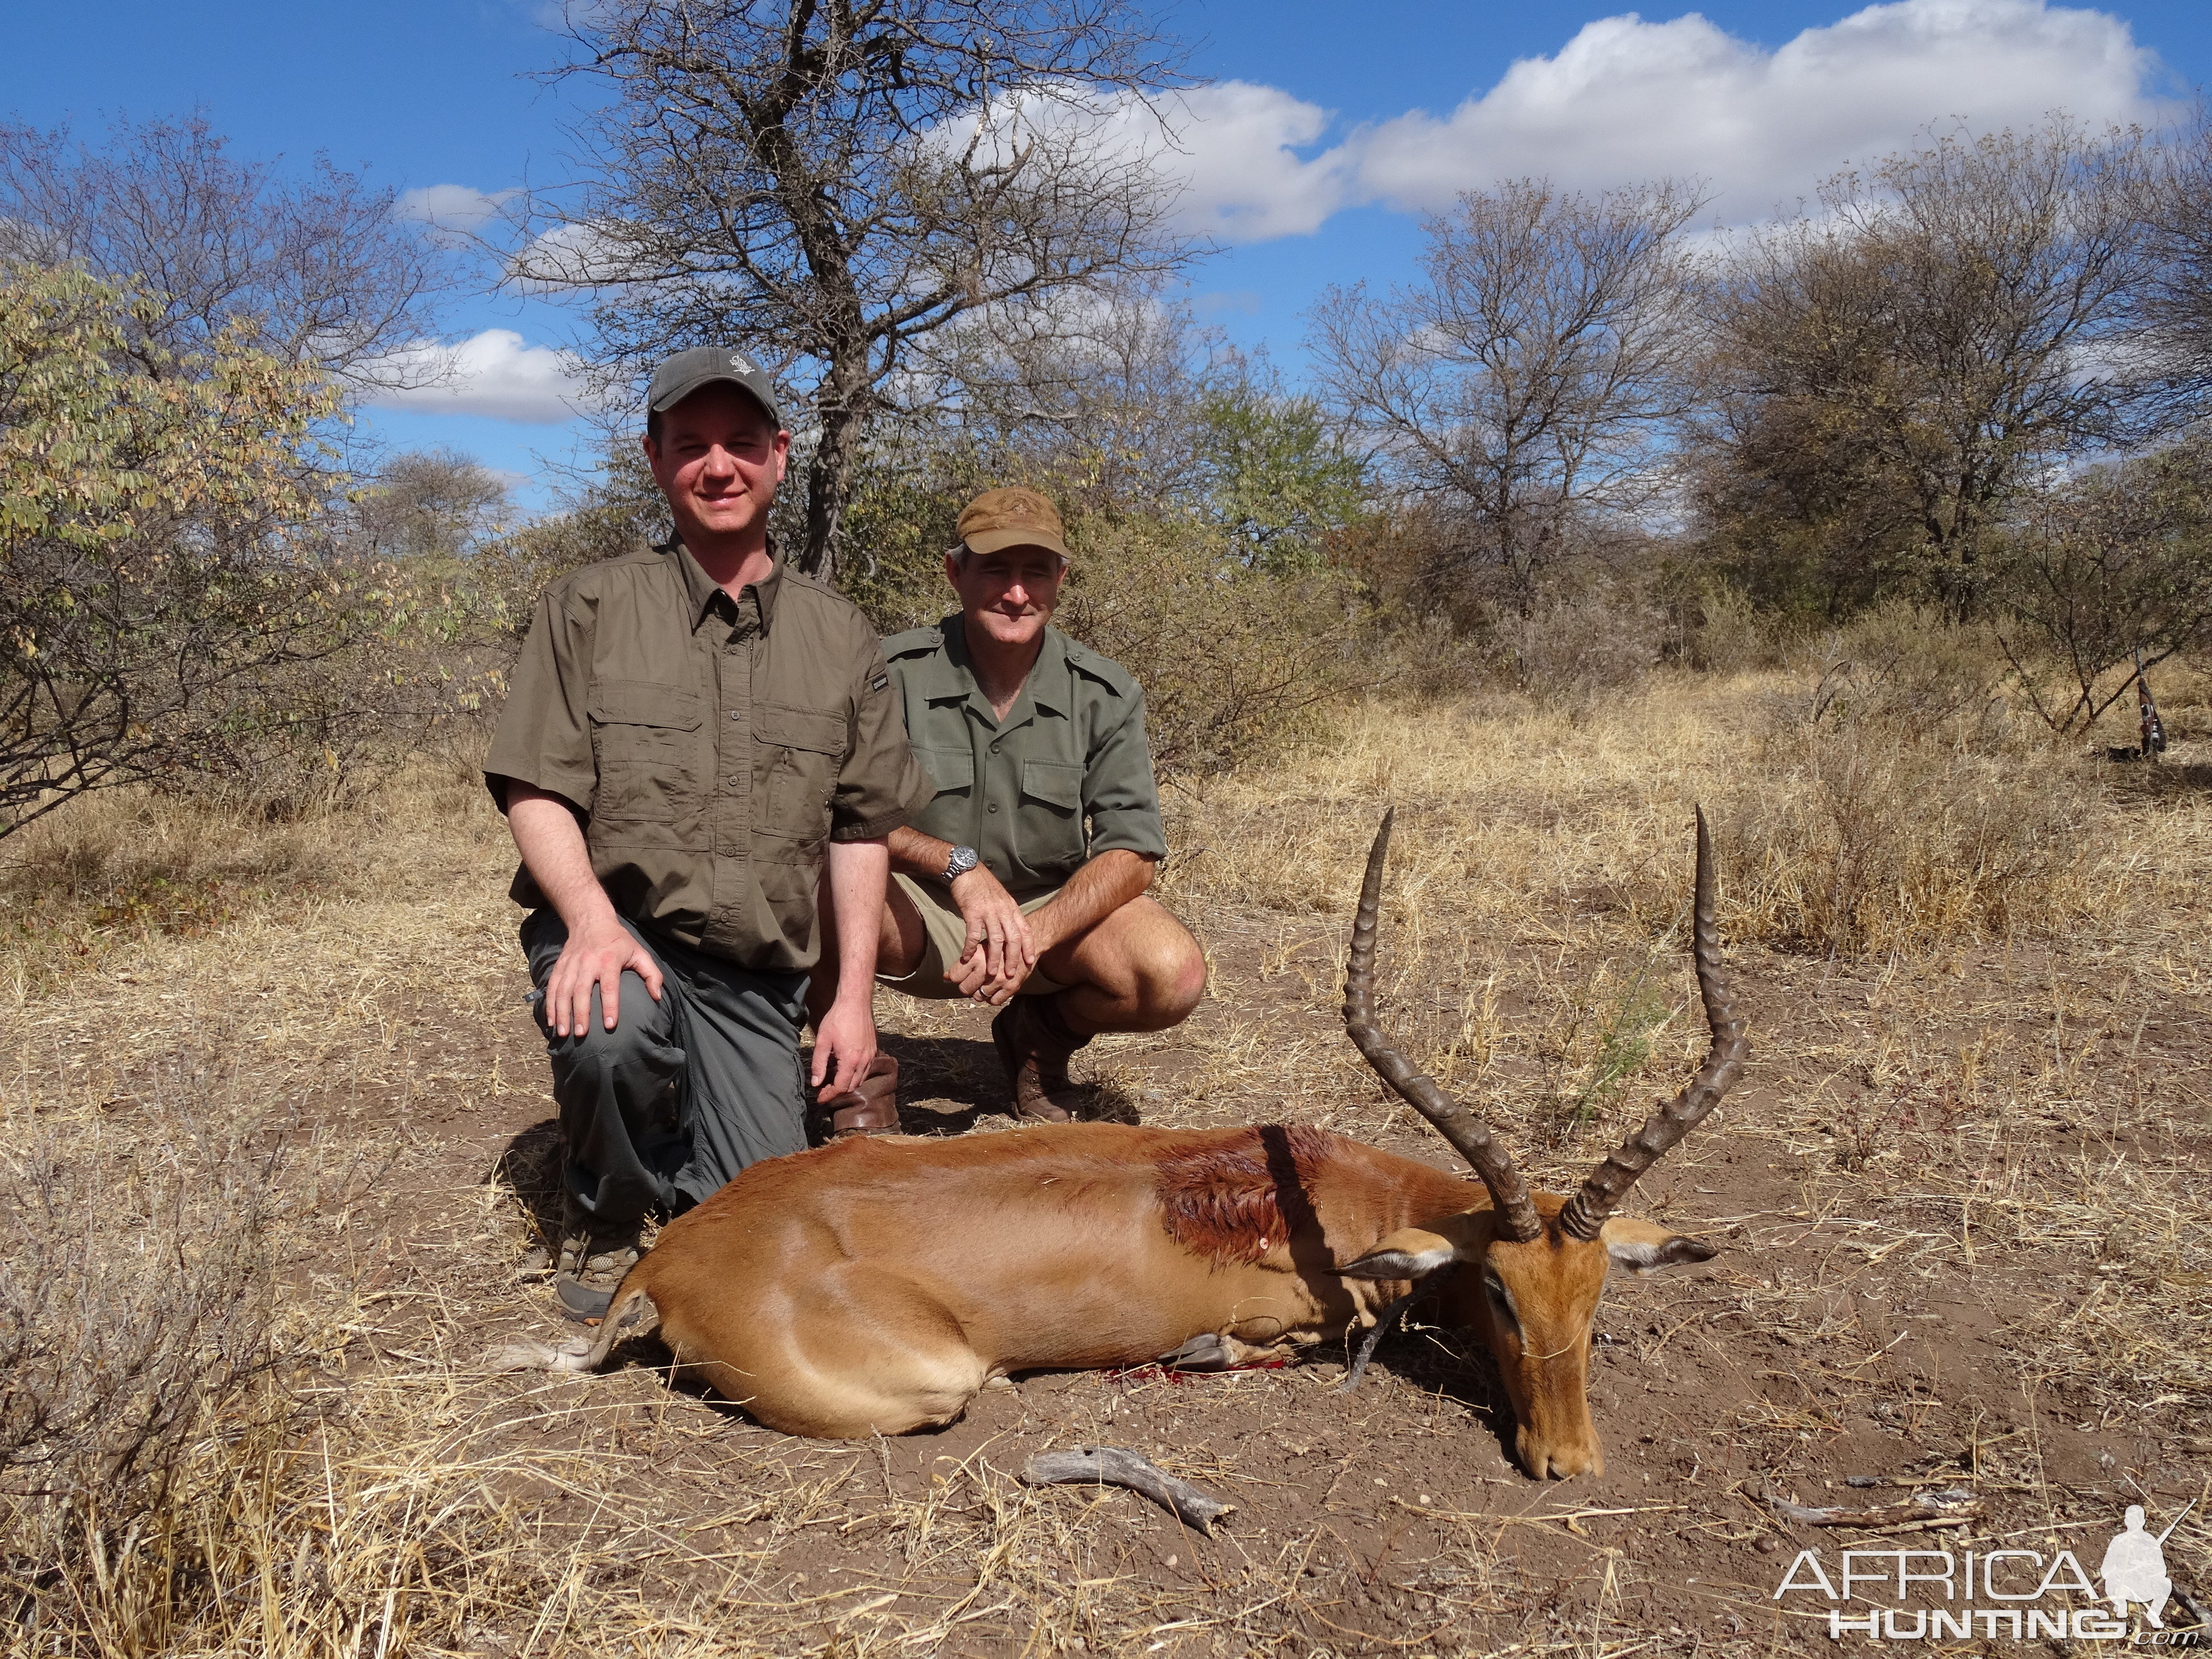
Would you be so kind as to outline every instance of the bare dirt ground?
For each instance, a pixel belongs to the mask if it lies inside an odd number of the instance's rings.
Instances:
[[[1750,1077],[1629,1204],[1723,1247],[1710,1265],[1607,1289],[1590,1388],[1607,1473],[1538,1485],[1510,1462],[1510,1415],[1480,1358],[1455,1334],[1419,1324],[1385,1342],[1358,1393],[1341,1395],[1342,1352],[1278,1371],[1030,1376],[942,1432],[863,1444],[787,1440],[641,1366],[587,1378],[486,1373],[478,1357],[511,1335],[556,1336],[540,1236],[553,1141],[495,817],[467,783],[416,781],[317,854],[311,878],[239,902],[191,938],[155,935],[21,985],[5,1021],[9,1135],[65,1131],[118,1154],[158,1116],[257,1114],[325,1192],[298,1227],[286,1285],[298,1342],[318,1356],[319,1416],[289,1453],[306,1497],[269,1505],[276,1553],[349,1604],[359,1650],[821,1655],[1743,1653],[1830,1645],[1825,1600],[1773,1593],[1802,1548],[2074,1549],[2092,1572],[2126,1504],[2145,1504],[2154,1532],[2199,1500],[2166,1544],[2179,1626],[2212,1601],[2212,1170],[2202,857],[2212,841],[2212,769],[2170,764],[2156,780],[2098,776],[2092,911],[1905,957],[1833,957],[1730,944],[1755,1045]],[[1447,1087],[1484,1108],[1540,1183],[1566,1190],[1703,1052],[1683,949],[1692,799],[1725,799],[1744,751],[1729,695],[1708,689],[1596,714],[1363,713],[1325,744],[1174,805],[1176,860],[1162,894],[1200,930],[1214,969],[1210,999],[1181,1030],[1091,1049],[1102,1110],[1165,1126],[1303,1121],[1445,1163],[1449,1151],[1364,1073],[1335,1011],[1358,859],[1385,798],[1402,806],[1383,943],[1387,1018]],[[991,1133],[1007,1127],[981,1012],[881,996],[878,1015],[906,1071],[908,1132]],[[1210,1539],[1126,1492],[1021,1486],[1013,1474],[1040,1449],[1127,1445],[1237,1507]],[[1909,1498],[1916,1482],[1972,1492],[1972,1504],[1914,1532],[1790,1524],[1770,1500],[1862,1507]]]

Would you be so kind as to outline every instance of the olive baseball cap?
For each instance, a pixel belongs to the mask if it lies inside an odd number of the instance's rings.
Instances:
[[[956,527],[963,543],[974,554],[989,554],[1016,546],[1038,546],[1069,558],[1061,519],[1051,501],[1034,490],[1017,486],[990,489],[974,500],[961,514]]]
[[[728,383],[742,387],[757,400],[780,430],[783,426],[772,379],[751,356],[729,347],[698,347],[679,352],[663,361],[654,371],[647,393],[647,409],[653,413],[664,413],[696,392],[713,383]]]

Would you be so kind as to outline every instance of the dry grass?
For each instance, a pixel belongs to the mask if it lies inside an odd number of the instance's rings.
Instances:
[[[484,1376],[475,1356],[508,1333],[546,1326],[529,1196],[545,1105],[503,890],[510,854],[481,793],[434,773],[404,780],[368,814],[211,835],[171,819],[172,868],[289,858],[320,876],[241,875],[227,919],[177,930],[70,910],[87,951],[21,934],[0,960],[9,1085],[0,1099],[9,1188],[40,1194],[37,1228],[7,1248],[10,1270],[77,1277],[96,1348],[161,1284],[67,1255],[76,1223],[114,1250],[168,1237],[216,1273],[235,1242],[179,1197],[173,1175],[265,1167],[223,1147],[285,1146],[264,1182],[206,1194],[223,1214],[264,1215],[243,1282],[275,1287],[251,1364],[179,1417],[159,1504],[48,1531],[33,1563],[10,1526],[9,1652],[839,1654],[1768,1653],[1796,1636],[1768,1595],[1791,1541],[1758,1497],[1768,1480],[1807,1499],[1848,1471],[1973,1480],[1991,1517],[1959,1545],[2038,1527],[2099,1542],[2135,1483],[2167,1515],[2212,1472],[2212,1270],[2202,1029],[2208,919],[2195,874],[2212,845],[2212,800],[2184,768],[2074,774],[2064,801],[2085,850],[2055,886],[2011,883],[1999,908],[1899,890],[1917,927],[1806,951],[1791,903],[1751,879],[1774,849],[1813,845],[1810,760],[1774,744],[1775,707],[1802,703],[1810,680],[1659,680],[1621,702],[1348,711],[1328,738],[1175,799],[1166,899],[1196,923],[1217,970],[1210,1000],[1184,1031],[1101,1042],[1096,1068],[1148,1122],[1301,1119],[1415,1151],[1427,1144],[1343,1042],[1334,1011],[1352,888],[1381,801],[1401,804],[1382,950],[1386,1017],[1448,1085],[1480,1102],[1540,1180],[1569,1182],[1698,1052],[1681,951],[1692,801],[1708,801],[1731,862],[1723,921],[1754,1018],[1753,1077],[1638,1198],[1730,1247],[1699,1276],[1609,1290],[1593,1395],[1613,1468],[1603,1481],[1534,1488],[1501,1462],[1488,1395],[1448,1333],[1416,1332],[1347,1400],[1329,1364],[1178,1387],[1155,1374],[1024,1381],[944,1436],[849,1447],[783,1440],[638,1368],[590,1379]],[[1010,1474],[1032,1450],[1097,1439],[1135,1445],[1241,1506],[1219,1544],[1190,1540],[1128,1495],[1021,1488]],[[915,1121],[990,1128],[982,1024],[966,1009],[884,1000],[879,1011],[914,1079]],[[136,805],[56,815],[46,868],[129,857]],[[1869,799],[1927,803],[2015,787],[1980,753],[1945,769],[1929,753]],[[1894,842],[1930,866],[1964,820],[1926,811]],[[2194,1515],[2167,1545],[2184,1584],[2203,1583],[2211,1534]]]

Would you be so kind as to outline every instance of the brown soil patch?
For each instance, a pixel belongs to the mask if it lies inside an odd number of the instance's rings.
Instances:
[[[2212,1260],[2203,907],[2192,867],[2212,836],[2207,796],[2177,781],[2114,796],[2115,856],[2139,860],[2141,902],[2095,929],[1956,945],[1926,959],[1848,963],[1732,949],[1754,1037],[1753,1073],[1712,1121],[1643,1183],[1629,1207],[1724,1247],[1711,1265],[1607,1287],[1591,1389],[1607,1472],[1561,1486],[1531,1483],[1510,1462],[1510,1419],[1482,1361],[1452,1333],[1419,1326],[1385,1342],[1357,1395],[1337,1394],[1343,1358],[1222,1376],[1043,1375],[991,1392],[945,1432],[860,1445],[790,1441],[641,1365],[592,1378],[484,1374],[477,1357],[513,1335],[557,1336],[536,1231],[553,1143],[493,821],[456,799],[457,837],[413,830],[411,876],[369,897],[118,952],[13,1012],[11,1129],[128,1117],[155,1093],[247,1094],[370,1170],[301,1236],[293,1283],[321,1318],[338,1455],[419,1494],[410,1527],[445,1504],[487,1517],[482,1543],[532,1567],[486,1583],[465,1650],[813,1654],[1746,1652],[1829,1644],[1822,1601],[1772,1593],[1799,1549],[2072,1547],[2091,1571],[2130,1502],[2162,1525],[2212,1483]],[[1444,1149],[1359,1066],[1335,1012],[1354,861],[1386,793],[1405,805],[1384,946],[1386,1018],[1449,1088],[1478,1100],[1543,1185],[1571,1183],[1699,1052],[1680,935],[1644,932],[1611,896],[1639,865],[1687,884],[1686,800],[1729,763],[1710,708],[1662,706],[1599,732],[1541,722],[1475,733],[1492,758],[1437,760],[1435,732],[1377,713],[1328,749],[1179,808],[1169,900],[1198,926],[1215,967],[1210,999],[1182,1030],[1088,1050],[1103,1111],[1158,1124],[1305,1121],[1443,1162]],[[909,1133],[992,1133],[1006,1124],[983,1013],[883,996],[878,1017],[906,1071]],[[1237,1508],[1210,1540],[1126,1492],[1023,1488],[1012,1475],[1036,1450],[1097,1442],[1132,1447]],[[1868,1478],[1972,1489],[1976,1515],[1918,1537],[1785,1524],[1766,1498],[1863,1506],[1905,1496]],[[2166,1547],[2176,1584],[2212,1601],[2212,1534],[2201,1502]]]

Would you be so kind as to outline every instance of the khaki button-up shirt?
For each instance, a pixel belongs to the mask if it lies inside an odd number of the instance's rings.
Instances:
[[[618,913],[647,930],[759,971],[807,971],[820,956],[816,890],[829,841],[880,838],[928,800],[931,786],[906,744],[888,671],[872,629],[848,600],[776,562],[769,577],[732,599],[676,541],[583,568],[553,584],[541,599],[484,769],[501,810],[509,778],[565,799],[581,817],[594,870]],[[535,908],[546,901],[525,869],[510,890],[518,902]]]
[[[884,641],[914,753],[935,784],[935,796],[912,819],[915,829],[954,844],[970,846],[1018,900],[1060,888],[1088,859],[1117,848],[1158,859],[1168,853],[1145,731],[1143,693],[1124,668],[1048,626],[1036,665],[1003,722],[976,684],[966,653],[963,618],[954,614],[936,625],[902,632]]]

